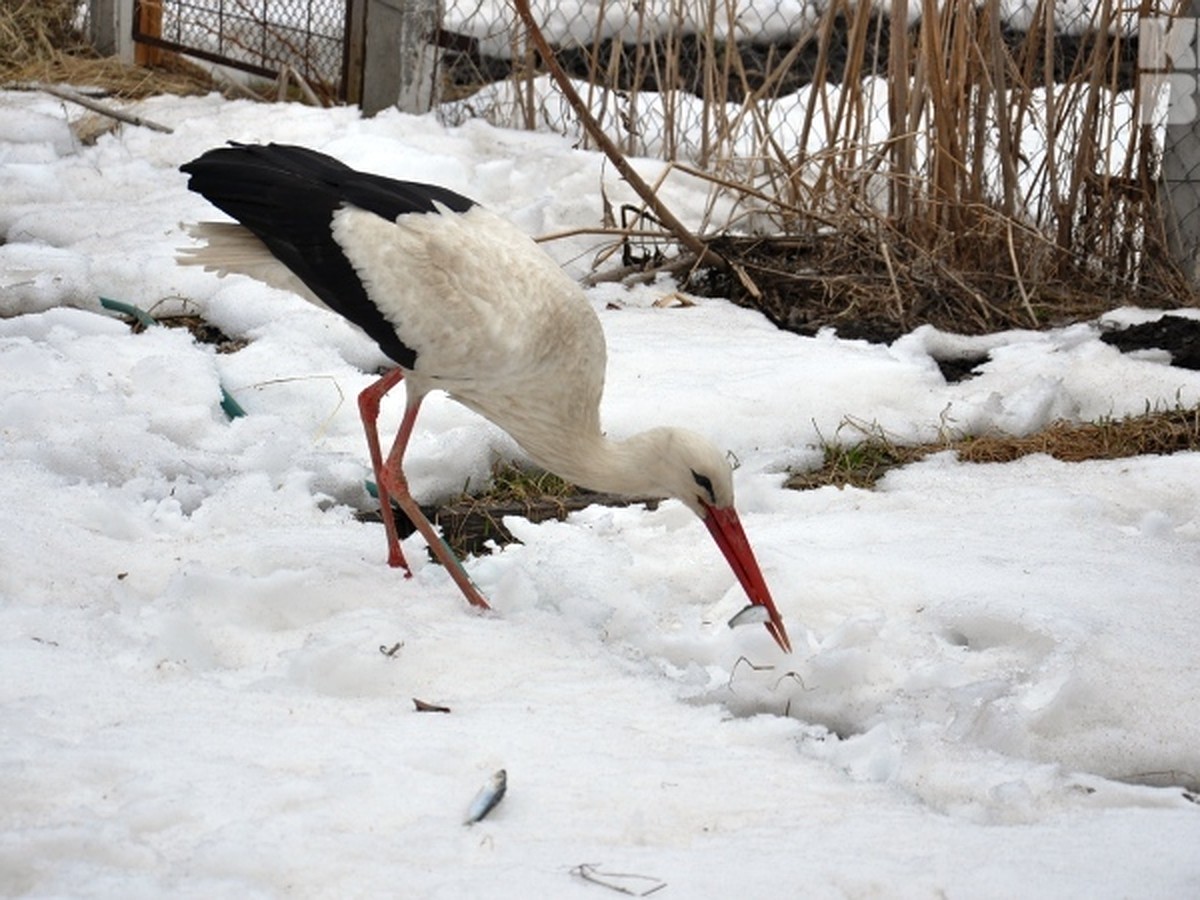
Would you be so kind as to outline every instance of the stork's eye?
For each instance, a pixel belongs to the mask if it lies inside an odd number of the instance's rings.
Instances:
[[[692,470],[691,474],[696,484],[707,494],[709,501],[715,503],[716,499],[711,479],[705,475]]]

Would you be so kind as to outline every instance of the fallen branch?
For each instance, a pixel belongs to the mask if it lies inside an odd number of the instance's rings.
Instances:
[[[96,100],[68,87],[40,82],[11,82],[3,85],[4,89],[35,91],[40,91],[66,101],[74,103],[97,113],[135,126],[144,127],[166,134],[173,134],[173,129],[164,125],[120,110]]]
[[[598,284],[618,282],[628,283],[647,283],[655,280],[660,273],[671,275],[676,275],[680,272],[694,268],[698,265],[697,257],[688,253],[654,266],[647,266],[643,264],[625,266],[605,272],[593,273],[585,276],[582,282],[585,287],[590,287]]]

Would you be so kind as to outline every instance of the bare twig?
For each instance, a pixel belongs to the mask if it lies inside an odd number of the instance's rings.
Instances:
[[[1015,281],[1032,326],[1037,327],[1038,320],[1031,304],[1030,298],[1022,280],[1020,268],[1013,240],[1013,230],[1010,222],[1006,229],[1007,245]]]
[[[660,879],[648,876],[626,873],[603,872],[594,864],[584,863],[572,868],[571,873],[585,881],[603,886],[622,894],[638,897],[647,897],[664,888],[667,883]],[[621,879],[651,882],[652,886],[640,890],[616,883],[615,879]]]
[[[903,296],[900,290],[897,278],[896,273],[886,241],[880,241],[879,245],[881,254],[887,269],[893,292],[896,299],[896,309],[897,317],[903,320],[904,314],[904,303]]]
[[[609,236],[623,240],[630,237],[667,239],[671,236],[669,232],[659,230],[637,229],[629,229],[617,227],[577,227],[539,235],[534,238],[535,242],[542,243],[573,237],[586,235]]]
[[[643,283],[655,280],[659,274],[676,275],[681,272],[692,269],[698,265],[698,259],[694,254],[687,253],[655,266],[636,265],[626,266],[606,272],[590,274],[583,279],[583,284],[588,287],[603,283],[621,282],[632,283]]]
[[[126,123],[141,127],[146,127],[159,132],[169,134],[173,133],[173,129],[158,123],[123,111],[89,97],[71,88],[42,82],[11,82],[2,86],[6,89],[15,90],[39,91],[49,94],[63,100],[74,103],[95,112]]]
[[[287,99],[287,87],[289,82],[293,83],[298,87],[308,104],[317,107],[323,107],[327,106],[318,96],[310,84],[295,67],[285,63],[280,70],[277,86],[277,100],[282,101]]]

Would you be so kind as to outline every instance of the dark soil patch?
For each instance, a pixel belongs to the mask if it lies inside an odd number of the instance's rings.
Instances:
[[[167,327],[187,329],[197,342],[212,345],[217,353],[225,354],[235,352],[247,346],[249,342],[242,338],[232,338],[216,326],[209,323],[197,315],[172,315],[157,318],[157,324]],[[133,328],[135,332],[143,330],[136,322]]]
[[[725,297],[740,305],[759,310],[779,328],[810,336],[825,328],[835,329],[840,337],[888,343],[925,323],[953,333],[980,335],[1013,328],[1039,328],[1095,319],[1116,306],[1133,305],[1170,309],[1194,303],[1197,296],[1168,265],[1147,273],[1135,284],[1112,276],[1108,269],[1047,258],[1046,271],[1013,274],[1010,249],[1002,236],[991,233],[990,223],[982,221],[976,233],[946,250],[946,257],[918,249],[897,238],[881,253],[882,237],[868,226],[809,235],[749,237],[722,235],[707,243],[731,265],[725,269],[708,268],[692,271],[686,289],[702,296]],[[946,362],[966,367],[967,372],[983,360]]]
[[[1168,352],[1173,365],[1194,370],[1200,369],[1200,320],[1168,314],[1157,320],[1103,333],[1101,340],[1125,352],[1156,349]]]
[[[985,354],[947,358],[932,356],[947,383],[958,383],[969,379],[978,374],[978,368],[990,358],[989,354]]]

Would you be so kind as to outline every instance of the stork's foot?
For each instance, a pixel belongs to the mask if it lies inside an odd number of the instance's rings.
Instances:
[[[413,520],[427,541],[430,549],[441,563],[470,604],[476,608],[485,609],[491,608],[487,601],[471,579],[461,562],[433,525],[422,515],[420,520]],[[406,510],[412,518],[412,512]]]
[[[420,394],[410,396],[399,430],[386,460],[382,456],[378,438],[377,423],[380,402],[384,394],[403,379],[403,370],[398,368],[388,372],[359,394],[360,412],[367,437],[388,543],[388,564],[393,567],[404,567],[408,578],[412,573],[401,552],[395,518],[391,505],[393,500],[426,540],[430,548],[442,563],[471,605],[487,610],[490,606],[468,576],[460,562],[412,497],[402,469],[402,461],[422,399]]]
[[[388,565],[393,568],[402,568],[406,578],[412,578],[412,572],[398,546],[395,550],[389,549]]]
[[[461,562],[455,555],[447,543],[439,535],[434,551],[441,561],[470,604],[476,608],[485,609],[492,608],[470,578]]]
[[[483,609],[490,609],[490,605],[472,581],[460,561],[435,527],[424,514],[409,492],[408,485],[402,474],[385,469],[381,478],[383,489],[380,494],[390,496],[425,539],[430,549],[472,606]],[[389,539],[389,565],[405,567],[407,578],[412,574],[401,553],[398,540],[394,546]]]
[[[392,506],[392,498],[385,493],[381,495],[380,513],[384,523],[388,549],[388,555],[387,562],[390,567],[403,569],[406,578],[412,577],[412,571],[401,549],[399,533],[395,519],[396,511]]]
[[[490,609],[490,605],[470,578],[462,564],[448,544],[441,536],[433,525],[423,516],[413,523],[428,543],[430,549],[437,560],[441,563],[472,606],[483,609]],[[394,545],[389,539],[388,561],[389,567],[402,569],[406,579],[413,578],[413,573],[403,554],[398,539]]]

